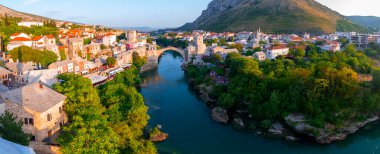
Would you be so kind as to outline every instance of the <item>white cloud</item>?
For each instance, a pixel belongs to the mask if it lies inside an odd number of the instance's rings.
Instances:
[[[27,0],[23,2],[23,5],[30,5],[35,3],[41,0]]]

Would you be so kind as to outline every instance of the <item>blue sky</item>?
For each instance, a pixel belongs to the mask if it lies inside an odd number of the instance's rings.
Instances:
[[[4,0],[0,2],[6,6],[19,11],[35,14],[52,18],[79,22],[91,24],[98,24],[115,27],[134,26],[146,26],[159,28],[170,27],[177,27],[182,25],[187,22],[191,22],[196,19],[207,6],[207,4],[212,0]],[[377,7],[380,6],[380,0],[316,0],[345,15],[371,15],[380,16],[380,9]]]

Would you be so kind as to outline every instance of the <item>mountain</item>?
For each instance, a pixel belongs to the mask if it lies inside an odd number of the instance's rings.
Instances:
[[[124,30],[135,30],[141,32],[151,32],[159,30],[159,28],[145,27],[114,27],[115,29]]]
[[[14,10],[9,8],[2,5],[0,5],[0,16],[4,16],[6,15],[10,17],[14,17],[21,18],[24,20],[53,20],[45,17],[44,17],[36,15],[34,15],[30,14],[17,11]]]
[[[188,23],[178,29],[181,30],[192,30],[199,29],[219,32],[228,31],[238,32],[241,31],[253,31],[261,27],[264,32],[273,33],[301,33],[305,32],[318,33],[332,33],[336,31],[367,31],[367,29],[359,25],[353,23],[338,13],[319,3],[314,0],[213,0],[208,6],[208,8],[202,12],[201,16],[196,19],[193,23]]]
[[[380,29],[380,17],[372,16],[347,16],[347,18],[358,24],[360,24],[366,26],[375,28]]]

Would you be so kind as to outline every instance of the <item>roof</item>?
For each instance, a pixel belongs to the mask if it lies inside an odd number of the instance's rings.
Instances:
[[[114,36],[116,34],[111,33],[107,33],[106,36]]]
[[[51,34],[45,36],[49,39],[56,39],[54,38],[56,37]]]
[[[104,76],[96,75],[95,76],[87,77],[91,80],[92,84],[94,84],[107,80],[108,78]]]
[[[42,39],[44,37],[42,36],[36,36],[31,39],[34,41],[38,41]]]
[[[0,95],[7,101],[21,105],[26,108],[42,113],[50,109],[59,103],[65,100],[66,98],[67,97],[39,83],[34,83],[29,85],[9,91]]]
[[[11,74],[11,72],[3,67],[0,66],[0,76],[5,75]]]
[[[271,47],[271,51],[272,50],[285,49],[289,47],[282,45],[278,45],[280,46],[275,46]]]
[[[28,84],[32,83],[41,82],[45,84],[46,85],[51,86],[56,83],[58,83],[58,79],[57,78],[58,74],[58,70],[56,69],[45,69],[43,70],[32,70],[27,74],[27,78]]]
[[[72,63],[74,62],[68,59],[65,60],[61,61],[60,61],[50,64],[49,69],[50,67],[50,66],[54,66],[59,67],[67,65],[71,63]]]
[[[9,141],[2,138],[0,138],[0,153],[6,154],[4,153],[13,154],[35,154],[35,153],[31,147],[25,146]]]
[[[13,39],[12,38],[11,42],[18,41],[33,41],[31,39],[23,37],[17,37]]]
[[[10,36],[17,36],[22,34],[24,33],[15,33]]]
[[[265,56],[265,53],[262,51],[258,52],[257,52],[254,54],[261,56]]]
[[[7,62],[5,66],[10,70],[13,72],[21,73],[31,70],[32,70],[35,68],[31,65],[22,63],[10,62],[8,64]]]

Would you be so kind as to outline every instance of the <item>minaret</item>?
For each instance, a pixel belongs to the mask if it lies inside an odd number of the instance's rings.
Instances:
[[[261,29],[260,26],[257,32],[256,40],[259,45],[259,41],[261,40]]]

